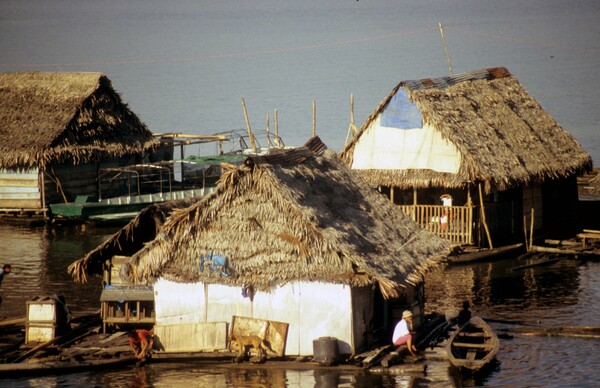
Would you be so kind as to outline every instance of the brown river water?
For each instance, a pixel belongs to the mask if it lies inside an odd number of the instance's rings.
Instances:
[[[441,268],[428,274],[426,280],[427,310],[453,315],[464,299],[470,301],[474,311],[490,321],[497,333],[504,334],[498,358],[500,364],[487,375],[474,379],[456,375],[445,360],[425,360],[427,373],[396,376],[340,371],[246,369],[224,369],[190,363],[166,363],[104,371],[92,371],[54,376],[28,377],[0,380],[0,387],[67,387],[82,386],[152,387],[203,386],[218,387],[460,387],[464,386],[513,387],[591,387],[600,385],[600,340],[560,337],[537,337],[521,335],[516,330],[531,325],[546,327],[579,325],[584,326],[600,325],[600,262],[563,260],[547,266],[518,270],[512,268],[526,263],[511,258],[499,261]],[[66,270],[68,265],[98,245],[118,229],[114,228],[87,227],[35,228],[0,225],[0,263],[12,263],[13,273],[6,277],[0,289],[0,294],[4,300],[0,309],[0,317],[25,315],[26,301],[36,296],[63,295],[73,313],[96,311],[99,307],[100,279],[94,277],[88,285],[78,285],[72,282]]]

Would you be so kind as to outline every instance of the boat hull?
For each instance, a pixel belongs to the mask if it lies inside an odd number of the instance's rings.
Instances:
[[[65,220],[75,220],[84,221],[92,218],[97,219],[116,217],[119,216],[126,219],[134,218],[137,213],[150,205],[167,201],[195,197],[203,197],[217,190],[215,187],[206,187],[202,188],[176,191],[165,193],[161,193],[138,195],[134,195],[111,198],[96,202],[77,201],[73,202],[49,205],[54,218]]]
[[[446,351],[450,362],[453,366],[470,371],[476,372],[488,365],[495,359],[499,349],[499,341],[496,334],[482,318],[475,316],[455,331],[450,338],[446,346]]]

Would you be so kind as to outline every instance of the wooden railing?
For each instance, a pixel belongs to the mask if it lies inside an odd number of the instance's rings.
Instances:
[[[454,243],[468,245],[473,244],[473,207],[463,206],[457,206],[423,205],[399,205],[404,212],[422,227]]]

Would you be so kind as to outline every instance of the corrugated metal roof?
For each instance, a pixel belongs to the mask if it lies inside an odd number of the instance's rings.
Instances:
[[[430,78],[418,80],[413,80],[403,81],[402,85],[412,91],[414,90],[435,89],[444,89],[462,82],[478,80],[492,80],[511,76],[510,72],[505,67],[498,67],[496,68],[491,68],[467,72],[444,77],[436,78],[432,79]]]

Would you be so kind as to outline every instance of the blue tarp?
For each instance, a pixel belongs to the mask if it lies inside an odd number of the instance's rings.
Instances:
[[[204,256],[200,258],[200,271],[204,273],[205,263],[210,273],[220,271],[222,276],[230,276],[227,272],[227,258],[223,256],[213,254],[213,252],[211,252],[210,256]]]
[[[397,93],[393,96],[388,104],[382,112],[381,121],[381,126],[402,129],[422,128],[422,116],[416,104],[412,102],[408,99],[408,93],[405,88],[400,88]]]

